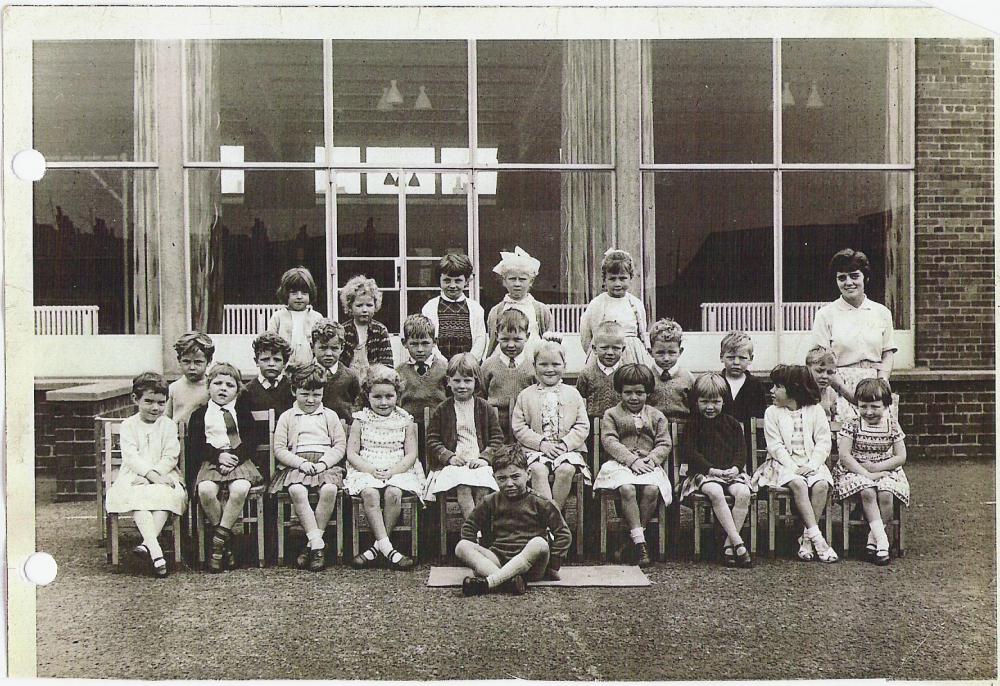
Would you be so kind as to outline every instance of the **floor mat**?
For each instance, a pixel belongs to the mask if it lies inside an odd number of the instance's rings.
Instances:
[[[558,581],[547,581],[529,582],[533,586],[627,587],[652,585],[650,581],[639,567],[626,565],[600,565],[598,566],[565,566],[560,569],[562,579]],[[427,585],[431,587],[459,587],[465,577],[471,575],[472,571],[465,567],[435,567],[430,569]]]

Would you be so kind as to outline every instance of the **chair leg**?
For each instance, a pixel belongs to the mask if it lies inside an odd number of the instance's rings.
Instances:
[[[584,513],[583,486],[583,482],[582,478],[578,478],[576,486],[576,498],[577,502],[576,515],[576,554],[578,559],[582,559],[583,555],[583,520]]]
[[[608,533],[607,529],[608,523],[608,500],[603,494],[601,497],[599,527],[599,536],[600,554],[605,562],[609,560],[608,541]]]
[[[259,569],[265,567],[265,551],[264,528],[264,494],[258,496],[256,503],[257,511],[256,523],[257,537],[258,565]]]
[[[174,560],[177,565],[180,565],[182,561],[182,545],[181,541],[182,531],[182,516],[174,514],[176,515],[172,515],[172,528],[174,555]]]
[[[439,550],[441,559],[445,559],[447,556],[447,493],[440,493],[439,496]]]
[[[116,567],[118,566],[120,561],[119,556],[119,517],[115,514],[109,515],[109,530],[108,534],[111,550],[111,564]]]
[[[849,556],[850,524],[850,520],[849,499],[844,499],[841,504],[842,522],[842,554],[845,558]]]
[[[416,561],[418,557],[419,539],[419,521],[420,507],[418,499],[414,499],[411,503],[411,510],[412,516],[410,533],[411,535],[411,557]]]
[[[756,496],[751,497],[749,516],[750,534],[750,551],[752,555],[756,555],[758,547],[757,514],[757,505]]]
[[[696,560],[701,560],[701,524],[700,503],[697,499],[693,499],[692,505],[693,521],[694,553]]]
[[[667,510],[661,498],[658,508],[658,552],[660,562],[665,561],[666,557],[667,520]]]
[[[284,503],[281,499],[276,497],[276,506],[275,510],[277,543],[277,564],[279,567],[284,566],[285,560],[285,532]]]
[[[904,535],[904,514],[905,508],[900,501],[895,500],[894,505],[896,525],[895,545],[898,558],[905,556]]]
[[[359,535],[360,519],[359,515],[360,503],[356,502],[352,500],[351,505],[352,527],[352,545],[351,556],[353,557],[359,554]]]
[[[833,509],[832,492],[828,491],[825,513],[825,533],[826,539],[832,546],[833,534]]]
[[[776,555],[776,508],[777,504],[773,494],[769,491],[767,500],[768,520],[768,554],[773,559]]]
[[[200,565],[204,568],[206,557],[205,549],[206,545],[205,526],[204,518],[200,507],[195,506],[196,516],[196,524],[198,536],[198,547],[197,558]]]
[[[343,564],[343,530],[344,526],[343,511],[343,496],[338,494],[338,499],[335,508],[335,517],[336,521],[335,530],[336,555],[339,562]]]

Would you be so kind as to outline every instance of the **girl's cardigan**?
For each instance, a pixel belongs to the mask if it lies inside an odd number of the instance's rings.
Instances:
[[[637,459],[647,457],[658,465],[663,465],[669,455],[672,445],[667,419],[660,410],[646,404],[641,411],[642,429],[636,429],[634,416],[620,404],[605,411],[601,423],[601,445],[609,457],[628,467]]]
[[[276,333],[287,341],[291,341],[293,326],[291,312],[287,307],[283,307],[272,314],[268,321],[266,329],[269,332]],[[305,325],[304,336],[307,341],[311,341],[310,337],[312,329],[318,322],[324,318],[322,314],[313,309],[311,305],[305,309]]]
[[[764,417],[764,430],[768,456],[785,467],[794,467],[807,466],[814,469],[824,465],[831,452],[832,442],[830,427],[824,411],[819,404],[802,407],[803,436],[807,459],[805,465],[794,460],[788,449],[794,432],[794,421],[791,410],[773,405],[766,409]]]
[[[530,450],[539,451],[544,437],[542,433],[542,396],[546,392],[539,383],[522,390],[515,402],[511,418],[511,426],[514,437],[520,444]],[[584,400],[574,387],[560,383],[557,387],[559,423],[562,435],[558,438],[566,445],[567,452],[580,451],[584,446],[590,427]]]
[[[485,358],[489,358],[497,347],[497,336],[498,320],[505,310],[510,308],[505,307],[506,303],[502,301],[489,310],[486,322],[489,338]],[[548,306],[536,300],[529,294],[525,298],[530,298],[534,309],[539,336],[553,329],[554,325],[554,318]]]
[[[208,405],[202,405],[192,413],[188,422],[185,440],[185,467],[187,483],[193,484],[202,463],[207,462],[218,465],[221,451],[207,442],[205,431],[205,416]],[[235,402],[235,417],[241,442],[237,448],[226,451],[236,456],[240,465],[251,459],[264,474],[270,465],[257,463],[260,460],[258,446],[267,442],[266,431],[261,431],[258,423],[254,418],[246,397],[241,395]]]
[[[368,360],[370,364],[381,364],[394,369],[394,364],[390,339],[388,331],[384,324],[374,319],[368,323],[368,335],[366,346]],[[357,329],[353,319],[344,324],[345,333],[344,346],[341,356],[341,362],[345,367],[350,367],[358,341]]]
[[[298,424],[303,413],[297,406],[293,406],[279,417],[275,427],[274,440],[275,459],[280,463],[278,467],[293,467],[301,460],[296,455],[297,441],[299,433]],[[327,429],[332,444],[325,452],[325,456],[321,459],[329,467],[340,461],[346,453],[347,440],[341,420],[335,411],[323,405],[322,411],[326,421]]]
[[[433,410],[427,430],[426,444],[430,463],[438,468],[444,468],[455,454],[457,443],[457,417],[454,398],[448,398]],[[497,409],[489,405],[487,401],[474,396],[474,421],[481,458],[491,463],[493,454],[503,443],[504,437],[500,425]]]
[[[589,303],[582,316],[580,326],[580,342],[585,352],[590,350],[593,337],[597,327],[605,320],[607,305],[612,298],[605,293],[601,293]],[[625,297],[630,305],[636,318],[636,334],[643,346],[648,347],[647,323],[644,305],[637,297],[630,293],[626,293]]]

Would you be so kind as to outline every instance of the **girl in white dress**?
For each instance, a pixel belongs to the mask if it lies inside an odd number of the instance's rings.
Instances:
[[[819,389],[809,369],[800,365],[777,365],[771,372],[773,405],[764,412],[764,428],[768,457],[755,473],[751,483],[751,488],[785,486],[791,491],[795,509],[803,521],[805,529],[800,541],[799,558],[803,560],[819,559],[824,562],[837,562],[838,556],[821,534],[818,524],[826,505],[828,492],[834,481],[826,463],[831,453],[832,442],[830,426],[823,408],[819,405],[820,397]]]
[[[347,447],[347,474],[343,484],[351,495],[361,497],[366,517],[375,537],[374,545],[356,556],[351,563],[357,568],[375,567],[382,557],[392,569],[406,570],[413,569],[414,561],[393,548],[389,538],[401,515],[402,491],[420,495],[425,491],[424,471],[418,459],[417,428],[410,414],[396,405],[403,383],[393,368],[377,364],[371,367],[362,384],[363,410],[355,412]]]
[[[589,303],[581,319],[580,330],[580,342],[584,350],[588,351],[587,364],[595,357],[590,345],[600,324],[605,321],[617,321],[624,330],[626,347],[622,357],[622,363],[637,363],[652,367],[654,362],[648,350],[648,341],[646,336],[647,320],[643,303],[627,290],[634,276],[633,260],[628,252],[612,248],[605,253],[601,266],[605,292],[598,295]]]
[[[133,378],[132,397],[138,412],[123,421],[120,436],[122,463],[118,475],[106,494],[106,508],[109,513],[132,513],[133,519],[143,538],[142,543],[133,550],[135,554],[150,561],[155,578],[167,577],[168,569],[157,539],[171,513],[182,515],[185,509],[187,499],[178,463],[180,448],[176,424],[165,415],[169,385],[161,375],[148,371]]]

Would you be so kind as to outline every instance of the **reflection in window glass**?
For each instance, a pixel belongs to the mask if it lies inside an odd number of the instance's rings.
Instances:
[[[192,41],[188,43],[188,111],[190,135],[188,156],[195,161],[220,161],[220,146],[238,146],[244,149],[244,161],[312,162],[316,146],[323,146],[323,58],[321,41],[267,40],[228,40],[224,41]]]
[[[772,44],[770,40],[656,40],[648,42],[650,68],[643,72],[651,75],[653,155],[646,151],[646,160],[661,163],[735,163],[770,162],[772,158]]]
[[[367,41],[333,40],[333,73],[334,141],[337,146],[406,147],[468,147],[467,46],[464,41]],[[385,160],[398,163],[403,160]]]
[[[833,163],[909,163],[913,122],[911,97],[913,56],[911,41],[854,39],[818,40],[782,40],[782,99],[783,160],[790,163],[818,162]]]
[[[88,307],[88,318],[96,316],[97,328],[85,332],[104,334],[156,334],[159,330],[159,306],[155,209],[155,173],[151,171],[101,170],[51,170],[34,185],[34,233],[33,238],[34,306]],[[53,312],[53,316],[67,322],[71,311],[64,309]]]
[[[124,160],[155,161],[153,121],[154,95],[151,43],[130,41],[61,41],[34,43],[32,67],[34,146],[49,160]]]
[[[840,296],[834,279],[827,272],[828,261],[838,249],[851,248],[865,252],[871,263],[871,277],[866,286],[866,295],[873,300],[884,304],[893,312],[896,329],[909,329],[910,247],[910,223],[909,174],[894,172],[790,172],[783,175],[783,256],[784,272],[783,297],[786,302],[831,302]]]
[[[611,102],[613,78],[610,41],[538,41],[507,40],[477,42],[479,146],[497,148],[500,163],[612,163],[611,131],[613,127]]]
[[[532,288],[533,295],[542,302],[551,304],[570,303],[586,304],[601,288],[599,263],[610,242],[612,219],[612,174],[601,172],[498,172],[495,195],[479,195],[479,245],[482,304],[487,310],[501,300],[506,292],[498,276],[489,271],[500,258],[500,251],[511,251],[517,244],[541,261],[541,268]]]
[[[747,307],[733,307],[735,303],[773,303],[773,257],[772,174],[767,172],[672,172],[644,174],[645,194],[652,190],[655,200],[655,264],[657,317],[672,317],[687,331],[722,330],[715,313],[724,309],[748,311]]]
[[[309,269],[317,284],[317,297],[312,307],[327,315],[326,288],[326,250],[324,197],[315,195],[313,173],[309,171],[245,171],[245,192],[238,194],[221,194],[221,173],[217,170],[192,170],[189,174],[191,291],[194,327],[210,333],[238,333],[227,329],[227,314],[246,305],[277,305],[275,294],[282,274],[291,267],[303,266]]]

